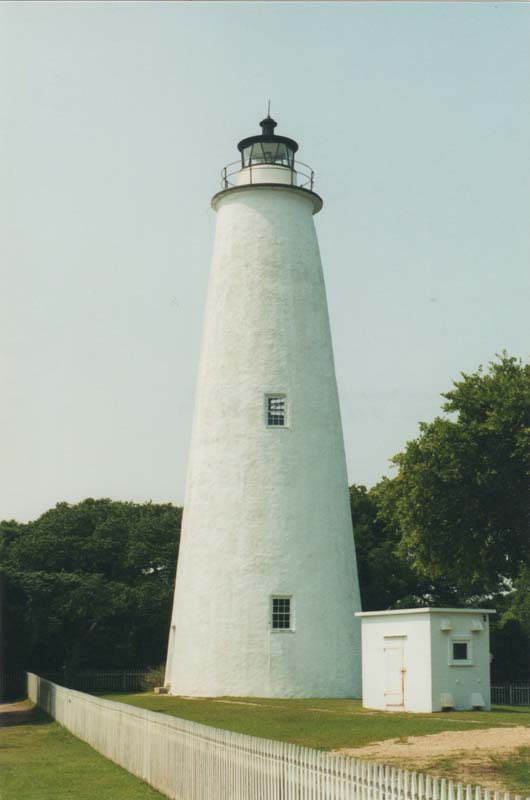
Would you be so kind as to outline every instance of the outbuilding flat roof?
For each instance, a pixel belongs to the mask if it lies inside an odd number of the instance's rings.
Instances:
[[[417,614],[434,613],[487,614],[496,614],[496,609],[470,608],[445,608],[427,607],[425,608],[399,609],[395,610],[387,610],[364,612],[356,612],[355,616],[360,617],[381,616]]]

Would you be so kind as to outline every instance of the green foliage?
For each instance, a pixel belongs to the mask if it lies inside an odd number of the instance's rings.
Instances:
[[[505,781],[511,788],[513,792],[527,793],[530,782],[530,747],[522,747],[510,759],[502,758],[496,758],[495,764]]]
[[[514,585],[513,592],[509,595],[510,603],[508,608],[503,616],[503,623],[506,624],[513,622],[517,623],[530,641],[530,567],[524,567]],[[528,655],[530,663],[530,651]]]
[[[420,426],[420,434],[392,459],[398,473],[369,490],[362,486],[350,487],[351,511],[356,544],[363,608],[367,610],[423,605],[458,605],[486,603],[500,611],[492,626],[494,678],[498,680],[529,680],[530,664],[530,366],[503,354],[486,369],[463,375],[445,395],[444,415]],[[0,583],[4,613],[1,651],[8,656],[1,666],[5,671],[30,667],[37,670],[140,667],[161,663],[165,657],[182,510],[173,506],[88,499],[76,505],[60,504],[25,526],[14,521],[0,522]]]
[[[409,565],[397,552],[400,536],[398,529],[384,523],[378,512],[377,494],[370,492],[363,486],[351,485],[350,490],[350,502],[363,610],[370,611],[400,606],[404,607],[418,605],[422,599],[422,594],[417,577]]]
[[[147,670],[143,679],[142,684],[145,691],[151,691],[156,687],[164,686],[165,678],[165,663],[158,666],[152,667]]]
[[[7,620],[14,614],[19,626],[3,626],[5,652],[10,654],[10,662],[3,668],[61,669],[70,674],[82,668],[106,668],[156,664],[163,660],[166,646],[182,510],[171,505],[143,504],[88,499],[76,505],[62,503],[27,525],[0,523],[2,569],[5,576],[4,599]]]
[[[431,423],[421,423],[419,438],[408,443],[404,451],[392,459],[399,471],[380,494],[382,515],[388,524],[396,524],[401,532],[400,550],[418,574],[434,580],[444,580],[455,597],[471,601],[497,592],[509,590],[524,566],[530,564],[529,516],[530,496],[530,365],[524,365],[505,354],[485,372],[481,369],[471,375],[464,375],[445,396],[444,410],[454,417],[438,417]]]
[[[518,578],[513,584],[512,591],[495,599],[498,616],[492,629],[493,649],[496,656],[494,660],[494,675],[499,680],[508,682],[513,681],[528,682],[530,674],[530,571],[529,567],[523,567]]]
[[[500,612],[492,622],[493,673],[496,680],[529,680],[530,662],[530,367],[504,353],[487,369],[463,375],[445,395],[444,415],[429,423],[421,423],[419,437],[407,443],[403,452],[392,458],[398,474],[392,479],[386,478],[368,492],[362,487],[350,487],[354,533],[356,541],[363,607],[367,610],[429,603],[433,605],[473,605],[485,602]]]

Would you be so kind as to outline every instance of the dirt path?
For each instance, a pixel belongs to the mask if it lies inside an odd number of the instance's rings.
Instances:
[[[33,704],[28,700],[0,704],[0,728],[15,725],[22,724],[29,721],[33,717],[35,713]]]
[[[498,762],[516,755],[521,748],[530,748],[530,728],[521,726],[511,727],[496,728],[466,731],[449,731],[423,736],[414,736],[377,742],[358,748],[348,748],[337,751],[341,754],[373,760],[390,765],[450,777],[452,773],[465,783],[478,784],[490,789],[502,791],[506,790],[501,777]]]

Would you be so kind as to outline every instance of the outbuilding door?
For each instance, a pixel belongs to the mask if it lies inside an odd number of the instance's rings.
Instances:
[[[385,698],[385,704],[388,706],[403,706],[405,697],[405,682],[406,672],[404,658],[404,653],[406,636],[390,636],[384,638],[384,642]]]

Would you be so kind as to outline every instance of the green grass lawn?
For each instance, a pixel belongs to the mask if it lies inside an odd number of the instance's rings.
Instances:
[[[161,794],[100,755],[87,745],[76,738],[38,709],[31,710],[31,703],[27,702],[26,706],[29,712],[25,721],[2,728],[0,739],[0,796],[8,800],[101,800],[165,800]]]
[[[331,750],[354,748],[389,739],[399,739],[403,741],[412,736],[422,736],[448,731],[477,731],[481,729],[514,726],[530,727],[530,707],[494,707],[493,712],[455,712],[427,714],[388,713],[363,709],[359,700],[279,700],[247,698],[189,699],[146,694],[105,694],[109,699],[199,722],[204,724],[261,737],[290,742],[318,749]],[[470,771],[468,764],[458,757],[437,757],[420,770],[438,776],[486,786],[495,786],[504,790],[530,797],[530,748],[522,747],[509,758],[485,757]],[[399,767],[418,769],[415,764],[400,760]]]
[[[497,707],[491,712],[456,712],[440,714],[411,714],[374,712],[362,709],[359,700],[301,700],[237,699],[196,700],[147,694],[104,695],[109,699],[227,729],[267,738],[286,741],[326,750],[362,746],[371,742],[425,735],[450,730],[479,730],[483,728],[521,725],[530,727],[530,707]],[[5,797],[15,800],[155,800],[162,800],[162,795],[97,753],[87,745],[74,737],[38,709],[32,709],[24,722],[3,728],[0,741],[0,781]],[[506,789],[527,796],[530,792],[530,748],[522,748],[510,759],[495,759],[489,774],[501,777]],[[441,773],[458,779],[458,760],[449,760]],[[25,707],[31,710],[31,704],[26,701]],[[440,774],[441,761],[435,773]]]
[[[499,771],[504,777],[508,786],[512,791],[521,793],[530,794],[530,748],[522,748],[514,758],[508,760],[496,759],[496,765]]]
[[[256,736],[288,742],[319,749],[332,750],[349,747],[360,747],[375,741],[412,736],[420,736],[447,730],[468,730],[506,725],[530,726],[530,707],[497,707],[491,712],[452,712],[433,714],[416,714],[376,712],[363,709],[360,700],[342,700],[302,699],[277,700],[249,698],[234,702],[235,698],[204,700],[146,694],[120,694],[104,695],[109,699],[176,716],[213,726]]]

